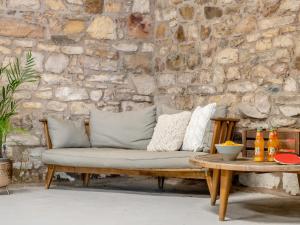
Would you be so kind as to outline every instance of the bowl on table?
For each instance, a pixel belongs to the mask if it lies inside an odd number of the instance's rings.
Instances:
[[[227,144],[226,145],[226,141],[224,144],[217,144],[215,145],[218,153],[221,155],[224,161],[232,161],[236,160],[236,159],[243,148],[243,146],[242,144],[238,144],[231,142]]]

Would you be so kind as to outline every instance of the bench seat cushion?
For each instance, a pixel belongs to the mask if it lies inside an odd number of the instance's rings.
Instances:
[[[64,166],[84,167],[103,168],[128,169],[181,169],[194,168],[189,162],[189,158],[196,155],[204,155],[208,153],[198,152],[179,151],[171,152],[151,152],[143,150],[135,150],[107,148],[67,148],[63,149],[56,149],[46,150],[42,155],[42,159],[43,163]]]

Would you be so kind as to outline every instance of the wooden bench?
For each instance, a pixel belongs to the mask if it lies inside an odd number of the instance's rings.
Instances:
[[[129,169],[107,168],[98,168],[80,167],[76,167],[56,165],[47,165],[48,168],[45,183],[46,190],[49,188],[52,181],[53,176],[55,172],[63,172],[78,173],[82,174],[83,180],[83,184],[87,186],[89,182],[90,176],[92,174],[114,174],[121,175],[119,174],[137,176],[137,175],[146,176],[151,176],[158,177],[158,185],[160,189],[163,189],[164,179],[168,177],[177,178],[200,179],[206,179],[208,186],[209,190],[211,190],[212,184],[212,177],[210,172],[205,170],[196,168],[184,169]],[[213,118],[214,129],[210,151],[211,154],[217,153],[216,152],[215,144],[222,143],[227,140],[232,140],[235,127],[239,120],[232,118]],[[48,128],[48,124],[46,119],[39,120],[43,125],[46,142],[48,150],[52,149],[52,144]],[[85,126],[87,134],[89,135],[89,122],[85,120]]]

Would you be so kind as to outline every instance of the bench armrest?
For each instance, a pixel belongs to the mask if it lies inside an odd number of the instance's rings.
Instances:
[[[48,123],[47,119],[42,119],[38,120],[43,124],[44,135],[46,140],[46,144],[48,149],[52,149],[52,144],[51,139],[49,134]]]
[[[216,149],[215,144],[218,144],[223,143],[228,140],[232,140],[233,138],[233,133],[236,125],[239,121],[239,119],[235,118],[223,118],[220,117],[216,118],[211,118],[211,119],[213,122],[214,129],[213,130],[213,135],[210,151],[211,154],[215,154],[216,153]]]

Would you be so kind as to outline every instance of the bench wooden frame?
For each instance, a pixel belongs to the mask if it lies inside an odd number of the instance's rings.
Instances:
[[[48,166],[45,182],[45,188],[49,190],[52,180],[53,176],[55,172],[65,172],[78,173],[82,174],[83,183],[86,187],[88,185],[91,174],[119,174],[134,176],[151,176],[158,177],[158,185],[161,190],[163,187],[165,177],[179,178],[198,179],[206,179],[208,185],[209,191],[211,191],[213,182],[212,175],[211,171],[205,171],[202,169],[159,169],[129,169],[107,168],[100,168],[78,167],[71,166],[51,165],[46,165]],[[239,120],[232,118],[213,118],[214,130],[210,151],[211,154],[217,153],[216,152],[215,144],[223,142],[227,140],[232,140],[233,136],[233,132],[235,127]],[[40,121],[43,125],[44,133],[48,150],[52,149],[52,144],[48,128],[48,123],[46,119],[41,119]],[[89,135],[89,121],[85,121],[85,128],[88,135]]]

